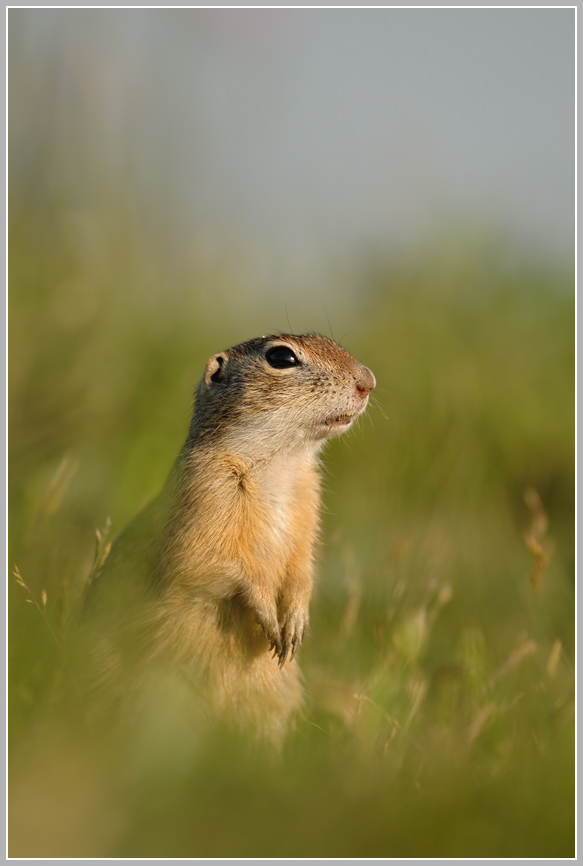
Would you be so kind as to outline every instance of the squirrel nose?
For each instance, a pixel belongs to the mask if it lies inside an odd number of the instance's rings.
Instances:
[[[364,366],[360,368],[359,374],[356,378],[356,386],[359,396],[366,397],[370,391],[374,389],[376,385],[376,380],[371,370]]]

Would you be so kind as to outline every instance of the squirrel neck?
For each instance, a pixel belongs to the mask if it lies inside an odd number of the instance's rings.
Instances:
[[[293,438],[286,434],[278,435],[260,425],[250,424],[238,427],[235,432],[228,428],[224,431],[211,430],[205,425],[198,426],[193,420],[183,452],[196,461],[200,460],[206,464],[210,460],[219,463],[224,459],[232,459],[244,465],[247,472],[259,475],[269,467],[274,468],[279,465],[290,465],[313,464],[316,456],[326,441],[297,436]]]

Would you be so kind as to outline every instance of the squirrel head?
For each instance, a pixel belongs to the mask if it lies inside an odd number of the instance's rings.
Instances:
[[[191,428],[191,440],[219,440],[235,452],[252,456],[261,454],[262,449],[281,450],[309,447],[316,448],[326,439],[345,432],[367,407],[369,393],[376,385],[374,375],[333,340],[317,334],[294,335],[282,334],[256,338],[214,355],[208,361],[201,381],[196,391],[195,406]]]

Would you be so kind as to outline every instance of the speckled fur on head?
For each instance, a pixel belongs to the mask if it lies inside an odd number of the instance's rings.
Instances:
[[[368,394],[376,386],[373,374],[330,338],[317,334],[296,335],[283,333],[252,339],[211,357],[197,390],[191,430],[191,441],[206,439],[227,439],[234,445],[234,438],[244,439],[246,433],[253,431],[258,448],[270,442],[272,448],[279,442],[282,448],[292,449],[296,446],[315,446],[331,436],[343,432],[365,408]],[[275,368],[269,363],[269,351],[279,347],[289,349],[297,362],[289,367]],[[332,423],[335,418],[346,421]]]

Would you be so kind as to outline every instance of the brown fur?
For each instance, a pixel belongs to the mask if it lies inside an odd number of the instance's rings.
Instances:
[[[320,486],[316,456],[326,438],[345,431],[366,406],[369,392],[375,385],[373,374],[330,339],[314,334],[270,336],[252,340],[210,358],[198,390],[188,439],[159,498],[127,528],[114,545],[97,584],[118,595],[117,608],[123,610],[123,632],[145,646],[146,665],[166,654],[178,660],[202,682],[212,710],[279,743],[303,700],[300,674],[294,656],[307,628],[313,573],[313,552],[318,533]],[[275,347],[291,349],[299,363],[282,369],[270,366],[266,354]],[[102,674],[107,679],[118,661],[107,635],[103,641]],[[134,605],[138,594],[143,598],[141,610]]]

